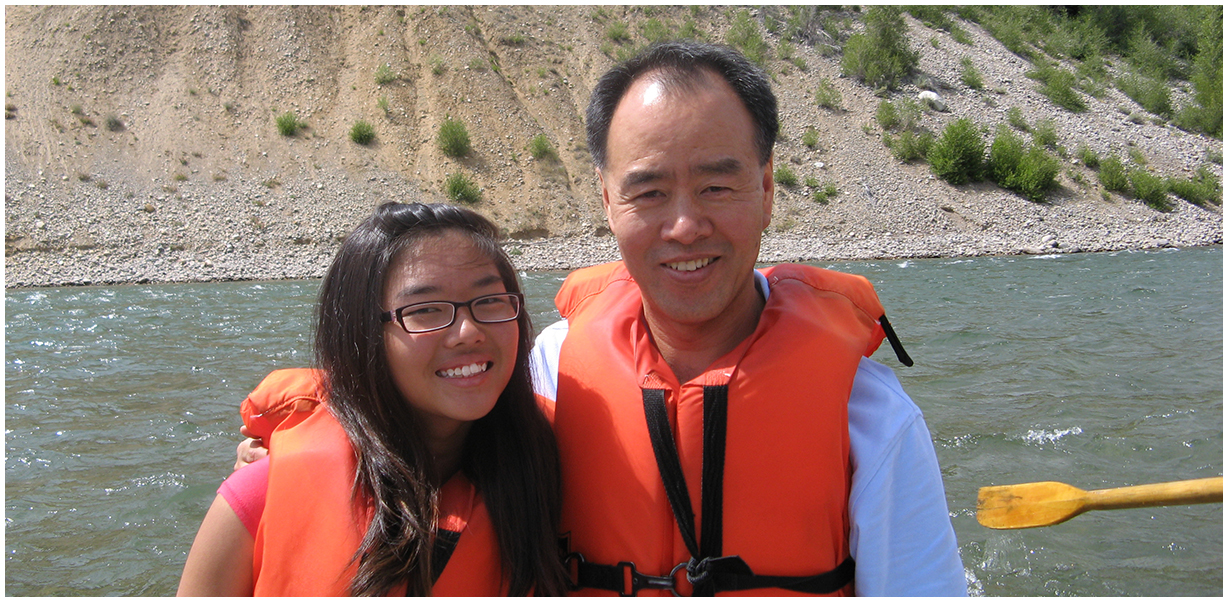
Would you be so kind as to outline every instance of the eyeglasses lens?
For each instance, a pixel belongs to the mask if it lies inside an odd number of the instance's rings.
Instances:
[[[452,324],[457,310],[456,304],[445,302],[430,302],[412,305],[403,309],[400,314],[402,324],[408,332],[422,332],[444,328]],[[461,305],[467,305],[476,321],[482,323],[494,323],[510,321],[518,317],[520,308],[520,299],[514,294],[497,294],[478,298]]]

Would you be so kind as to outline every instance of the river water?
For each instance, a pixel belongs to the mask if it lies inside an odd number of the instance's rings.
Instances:
[[[1092,512],[1057,526],[1019,531],[992,531],[975,523],[976,494],[980,486],[1054,480],[1092,489],[1222,475],[1223,450],[1223,286],[1222,247],[1196,249],[1047,256],[859,262],[820,265],[865,275],[874,283],[916,367],[901,367],[885,344],[875,357],[893,368],[924,413],[936,445],[970,590],[977,595],[1221,595],[1223,590],[1223,510],[1221,504]],[[5,317],[5,593],[12,595],[164,595],[173,593],[190,543],[209,503],[234,459],[239,403],[269,370],[309,364],[311,310],[318,280],[6,290]],[[565,273],[523,274],[537,327],[557,319],[550,301]]]

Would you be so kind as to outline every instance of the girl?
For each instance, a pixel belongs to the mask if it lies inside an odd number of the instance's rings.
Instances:
[[[220,490],[190,550],[178,592],[182,595],[382,595],[389,594],[500,595],[563,595],[567,581],[558,557],[556,530],[559,514],[558,460],[553,434],[533,395],[528,360],[533,334],[513,266],[497,243],[497,227],[476,213],[454,206],[388,203],[380,207],[347,237],[321,285],[315,337],[316,371],[276,371],[248,398],[264,404],[295,403],[300,411],[282,423],[267,441],[271,457],[236,472]]]

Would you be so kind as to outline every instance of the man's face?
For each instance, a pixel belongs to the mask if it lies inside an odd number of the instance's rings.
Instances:
[[[770,162],[760,166],[751,117],[731,87],[720,76],[711,73],[695,87],[666,89],[651,73],[641,77],[630,87],[613,114],[608,138],[606,167],[597,171],[602,183],[604,208],[627,268],[639,285],[650,321],[666,320],[675,325],[700,326],[722,316],[741,320],[741,311],[758,303],[752,271],[759,252],[761,234],[770,221],[774,189]]]

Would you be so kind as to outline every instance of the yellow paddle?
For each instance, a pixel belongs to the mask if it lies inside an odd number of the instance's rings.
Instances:
[[[1061,523],[1089,510],[1100,510],[1218,502],[1223,501],[1223,477],[1209,478],[1088,491],[1058,482],[1042,482],[984,487],[979,490],[977,509],[977,520],[983,526],[996,529],[1017,529],[1047,526]]]

